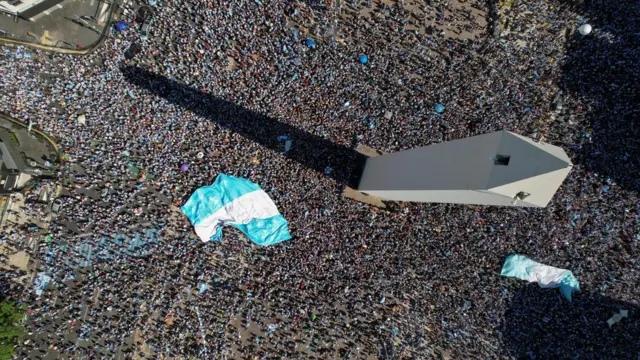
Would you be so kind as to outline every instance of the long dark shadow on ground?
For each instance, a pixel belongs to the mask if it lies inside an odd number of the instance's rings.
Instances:
[[[294,145],[289,152],[282,155],[310,169],[320,172],[342,184],[353,184],[352,173],[357,175],[359,171],[352,171],[355,165],[362,163],[362,158],[353,148],[335,143],[328,139],[310,133],[279,120],[264,115],[201,91],[190,86],[134,66],[123,66],[121,70],[125,78],[133,85],[151,91],[153,94],[209,120],[223,128],[227,129],[276,152],[283,152],[283,143],[277,139],[284,134],[292,139]]]
[[[640,331],[640,306],[593,293],[574,293],[573,301],[569,303],[561,297],[557,289],[541,289],[537,284],[530,284],[515,294],[509,303],[501,329],[503,341],[510,356],[520,359],[637,359],[640,355],[640,342],[638,338]],[[610,327],[606,321],[621,310],[627,310],[629,315]]]
[[[0,277],[0,301],[6,301],[12,299],[20,299],[25,290],[24,286],[12,280],[8,277]],[[13,269],[18,273],[22,276],[27,274],[21,270]],[[10,274],[9,270],[2,273]],[[19,276],[15,276],[16,278]]]
[[[640,193],[640,108],[639,104],[640,62],[634,55],[638,53],[640,46],[640,35],[634,31],[640,18],[640,4],[636,1],[587,1],[578,3],[575,12],[589,19],[588,23],[593,26],[593,33],[581,39],[577,34],[567,43],[567,56],[561,67],[562,74],[560,84],[561,89],[588,104],[586,108],[588,122],[592,130],[591,134],[579,132],[573,140],[573,144],[579,144],[577,163],[581,163],[589,170],[610,178],[625,189]]]

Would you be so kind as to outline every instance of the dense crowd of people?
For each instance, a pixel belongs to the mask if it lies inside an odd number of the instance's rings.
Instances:
[[[411,358],[638,358],[640,251],[637,101],[639,6],[630,2],[558,1],[501,2],[432,0],[420,5],[395,2],[203,1],[156,1],[150,40],[141,43],[135,21],[138,5],[124,5],[123,18],[130,26],[123,32],[114,32],[91,56],[75,57],[26,49],[33,56],[16,58],[16,47],[1,48],[0,109],[25,122],[31,120],[58,139],[63,156],[57,180],[65,189],[62,210],[49,227],[51,239],[30,252],[40,274],[52,277],[40,295],[25,287],[21,301],[28,305],[27,334],[16,349],[16,359],[51,355],[74,359],[151,357],[168,359]],[[564,147],[576,164],[549,206],[543,209],[404,203],[380,209],[339,196],[350,173],[356,143],[391,152],[492,132],[501,128]],[[290,224],[291,240],[270,247],[258,248],[237,231],[226,227],[223,242],[201,243],[177,208],[198,187],[212,183],[219,172],[247,178],[266,190]],[[582,289],[569,304],[557,291],[498,276],[504,257],[515,252],[549,265],[572,270]],[[609,329],[605,320],[624,306],[630,315]],[[16,243],[33,229],[25,228],[4,235]],[[574,31],[587,20],[595,30],[585,37]],[[142,46],[137,54],[125,54],[134,43]],[[548,324],[548,333],[530,332]],[[435,104],[444,104],[443,113],[434,111]],[[284,138],[292,141],[285,152]]]

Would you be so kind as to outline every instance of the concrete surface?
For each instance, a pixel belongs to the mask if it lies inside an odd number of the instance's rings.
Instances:
[[[27,270],[30,257],[25,251],[19,251],[17,252],[12,254],[8,256],[8,262],[9,266],[14,266],[22,270]]]

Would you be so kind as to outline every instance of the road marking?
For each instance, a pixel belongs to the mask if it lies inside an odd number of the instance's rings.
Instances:
[[[42,12],[30,18],[31,21],[34,21],[38,20],[42,17],[46,15],[49,15]]]
[[[100,15],[98,18],[98,22],[99,24],[104,26],[104,24],[108,16],[110,11],[109,10],[111,9],[107,8],[110,6],[106,3],[103,3],[100,10]]]
[[[48,30],[45,30],[43,35],[40,38],[40,42],[43,44],[48,45],[52,45],[54,44],[53,39],[50,38]]]

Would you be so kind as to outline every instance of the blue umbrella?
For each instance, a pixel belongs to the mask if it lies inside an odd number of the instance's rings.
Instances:
[[[369,63],[368,62],[368,57],[365,55],[361,55],[359,59],[359,61],[363,64]]]
[[[441,113],[445,110],[445,106],[441,104],[437,104],[435,107],[435,111],[439,113]]]
[[[306,42],[306,44],[308,47],[315,48],[316,44],[314,40],[312,39],[307,39]]]
[[[125,21],[121,20],[115,23],[115,29],[119,32],[126,30],[127,26],[127,24]]]

